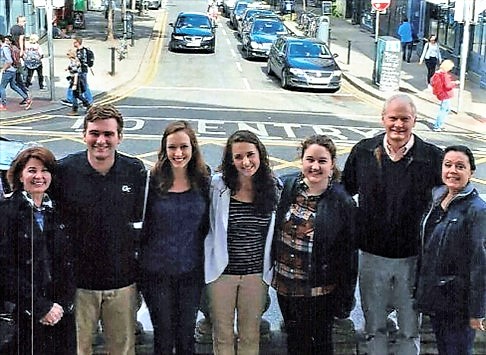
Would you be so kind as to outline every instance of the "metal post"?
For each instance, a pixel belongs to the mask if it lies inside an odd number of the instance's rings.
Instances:
[[[466,73],[467,65],[467,60],[469,47],[470,37],[470,24],[473,14],[472,2],[464,1],[464,25],[463,38],[461,50],[460,60],[459,85],[458,98],[457,113],[462,111],[465,82]]]
[[[52,0],[47,0],[45,9],[46,13],[47,27],[47,40],[49,57],[49,61],[50,81],[49,79],[50,86],[50,98],[53,102],[56,98],[55,92],[54,71],[54,60],[55,54],[54,56],[53,35],[53,13],[52,15],[53,7]]]
[[[116,48],[114,47],[110,47],[111,51],[111,70],[110,75],[114,76],[115,74],[115,56]]]
[[[348,44],[347,49],[348,47],[347,56],[347,65],[351,64],[350,63],[351,49],[351,40],[348,40]]]
[[[328,31],[328,47],[330,50],[331,42],[331,28],[329,28]]]
[[[377,59],[378,47],[379,27],[379,23],[380,11],[376,11],[375,32],[375,36],[374,55],[374,63],[372,76],[372,80],[376,83],[377,73],[377,65],[378,67]]]

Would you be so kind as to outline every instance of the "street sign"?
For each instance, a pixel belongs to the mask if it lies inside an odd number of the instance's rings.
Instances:
[[[371,0],[371,7],[377,11],[382,11],[387,9],[390,5],[391,0]]]

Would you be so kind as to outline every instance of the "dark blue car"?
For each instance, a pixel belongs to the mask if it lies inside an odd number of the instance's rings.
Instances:
[[[169,45],[169,51],[184,50],[205,50],[211,53],[214,53],[216,40],[216,26],[212,21],[207,14],[196,12],[180,12],[175,23],[168,23],[173,29]]]
[[[257,18],[253,23],[248,33],[243,33],[242,44],[242,52],[244,57],[248,59],[256,57],[261,58],[267,58],[268,54],[273,42],[276,40],[279,35],[288,34],[288,31],[281,20],[277,18]]]
[[[335,60],[336,55],[332,54],[326,44],[314,38],[285,36],[281,36],[276,40],[272,46],[268,57],[267,70],[267,75],[274,75],[279,78],[282,88],[296,87],[307,88],[328,89],[333,92],[340,90],[342,72]]]

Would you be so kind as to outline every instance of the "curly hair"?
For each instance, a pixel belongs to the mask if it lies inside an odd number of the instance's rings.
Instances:
[[[303,140],[298,149],[300,159],[302,160],[304,156],[305,152],[311,145],[316,144],[325,148],[328,150],[334,163],[333,171],[332,180],[339,181],[341,176],[341,171],[337,168],[336,159],[337,149],[332,139],[325,135],[313,135]]]
[[[257,213],[264,215],[268,215],[275,209],[277,202],[277,193],[276,180],[270,166],[268,154],[265,147],[255,134],[247,130],[238,130],[229,137],[226,143],[223,153],[222,162],[217,170],[222,173],[222,178],[226,185],[231,191],[232,194],[236,194],[240,187],[240,183],[238,177],[238,172],[233,163],[232,149],[233,143],[247,143],[254,144],[259,153],[260,161],[260,165],[257,171],[252,177],[252,181],[254,189],[254,203]]]
[[[23,189],[23,184],[20,179],[23,170],[30,159],[36,159],[43,163],[46,168],[49,172],[53,173],[57,163],[55,158],[52,152],[46,148],[39,146],[34,146],[20,151],[12,163],[7,173],[7,179],[11,187],[12,191],[17,191]]]
[[[188,122],[184,121],[176,121],[169,124],[164,131],[162,138],[157,161],[152,169],[153,183],[161,194],[166,194],[173,184],[174,178],[170,161],[167,155],[167,140],[170,135],[178,132],[182,132],[186,133],[190,141],[192,149],[192,155],[187,167],[187,173],[192,189],[205,189],[208,183],[209,173],[207,166],[204,161],[196,136],[195,132]]]

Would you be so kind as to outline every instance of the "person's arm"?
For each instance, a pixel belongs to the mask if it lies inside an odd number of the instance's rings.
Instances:
[[[420,64],[422,64],[425,58],[427,52],[429,48],[429,44],[427,41],[426,45],[425,45],[420,58],[419,63]]]
[[[355,145],[351,151],[346,161],[345,166],[342,173],[342,181],[343,185],[350,195],[353,196],[358,193],[357,179],[356,172],[356,163],[357,165],[356,156],[356,151],[357,149]]]
[[[2,72],[5,71],[11,67],[13,63],[13,61],[10,47],[6,46],[4,46],[0,49],[3,51],[4,60],[5,58],[4,63],[2,67]]]

